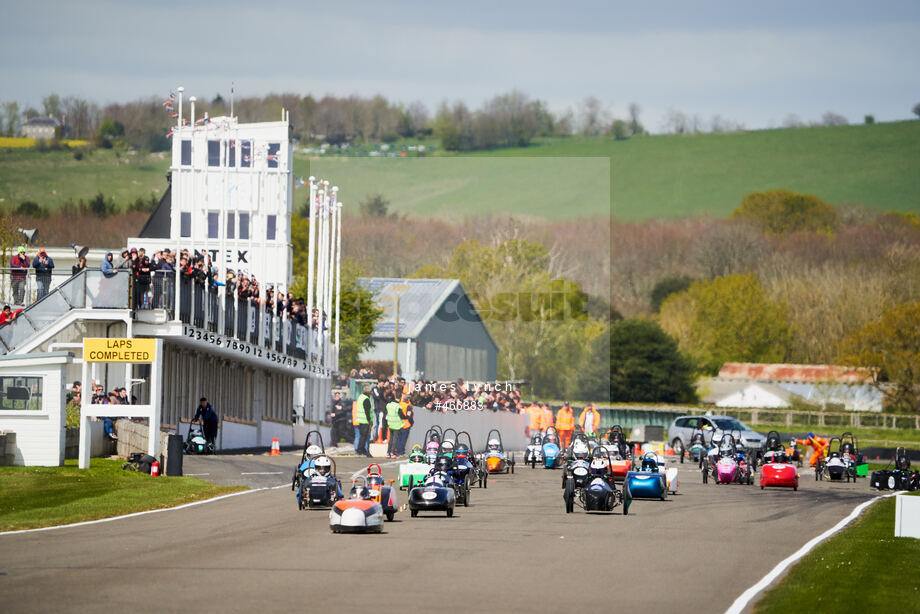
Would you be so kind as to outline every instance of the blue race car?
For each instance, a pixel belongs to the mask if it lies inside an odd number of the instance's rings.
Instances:
[[[667,478],[663,467],[659,467],[657,455],[650,451],[641,458],[641,471],[627,471],[624,488],[630,499],[654,499],[667,500]]]
[[[543,463],[545,468],[552,469],[559,467],[562,463],[562,451],[559,445],[559,438],[555,427],[548,427],[543,437],[542,450]]]

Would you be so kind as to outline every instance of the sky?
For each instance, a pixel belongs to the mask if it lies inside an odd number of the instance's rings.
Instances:
[[[671,109],[708,121],[715,115],[752,129],[780,126],[791,113],[803,121],[818,121],[828,110],[859,124],[868,113],[880,121],[907,119],[920,97],[920,3],[909,0],[875,2],[832,0],[751,2],[723,1],[594,2],[492,1],[321,2],[279,0],[272,3],[200,0],[194,3],[173,1],[33,0],[29,2],[0,0],[0,98],[38,107],[47,93],[80,96],[102,104],[164,94],[182,84],[188,95],[228,97],[231,81],[240,97],[280,93],[382,96],[407,103],[420,100],[433,110],[441,101],[462,100],[475,109],[493,95],[515,89],[548,103],[554,111],[576,110],[587,95],[598,97],[614,116],[623,117],[630,102],[639,104],[646,127],[657,133]]]

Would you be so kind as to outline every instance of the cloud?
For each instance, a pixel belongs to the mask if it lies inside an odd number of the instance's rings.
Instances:
[[[263,95],[270,92],[381,95],[400,101],[420,99],[433,108],[442,99],[461,99],[475,107],[494,94],[516,88],[548,102],[556,111],[572,106],[592,94],[621,111],[633,100],[644,106],[647,125],[655,127],[670,107],[707,117],[716,114],[757,127],[793,112],[808,120],[831,108],[855,120],[870,111],[880,120],[907,116],[915,95],[905,84],[920,50],[915,9],[905,22],[857,20],[852,3],[823,6],[828,10],[783,14],[785,4],[759,9],[760,19],[730,9],[715,14],[697,9],[690,16],[680,3],[670,17],[650,19],[634,9],[589,3],[563,18],[545,5],[503,4],[500,8],[476,2],[457,9],[410,3],[405,12],[393,11],[391,5],[363,4],[358,8],[283,2],[269,9],[249,3],[120,3],[87,0],[57,4],[53,21],[26,5],[12,6],[0,28],[0,51],[7,60],[0,67],[1,99],[15,98],[36,105],[46,93],[75,94],[103,103],[153,95],[182,83],[190,93],[211,97],[235,81],[240,95]]]

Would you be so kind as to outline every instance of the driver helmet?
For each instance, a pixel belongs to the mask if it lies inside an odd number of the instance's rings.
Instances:
[[[437,451],[439,448],[439,443],[433,440],[426,445],[426,450],[429,451]]]
[[[538,435],[534,435],[531,439],[531,444],[538,445],[541,443],[541,437]]]
[[[452,464],[449,458],[442,456],[437,459],[435,463],[435,471],[443,473],[448,473],[452,468]]]
[[[585,459],[589,453],[589,449],[587,443],[583,440],[579,439],[574,442],[572,447],[572,451],[574,458],[581,459]]]
[[[328,475],[331,471],[331,459],[324,456],[322,456],[315,460],[314,467],[318,474],[324,476]]]
[[[314,444],[310,444],[306,450],[307,455],[314,456],[322,453],[322,449],[318,445]]]
[[[453,442],[449,440],[445,440],[441,445],[441,449],[444,450],[448,452],[452,451],[454,448]]]
[[[490,439],[488,442],[487,446],[489,450],[494,451],[500,451],[501,447],[500,442],[496,439]]]
[[[657,472],[658,468],[658,463],[656,458],[651,456],[643,457],[642,464],[642,471],[648,471]]]
[[[369,499],[370,495],[369,490],[366,486],[362,486],[358,489],[357,494],[358,498],[363,499]]]
[[[409,461],[415,463],[420,463],[424,461],[424,455],[420,448],[414,448],[410,453],[409,457]]]
[[[603,475],[607,470],[609,466],[608,460],[606,456],[599,456],[592,459],[590,465],[592,474],[599,475]]]

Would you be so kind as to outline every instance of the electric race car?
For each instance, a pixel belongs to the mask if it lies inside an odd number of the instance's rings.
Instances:
[[[515,462],[513,453],[507,454],[503,447],[500,431],[493,429],[489,431],[487,438],[487,447],[483,454],[489,474],[502,473],[514,473],[514,468]]]
[[[842,481],[856,481],[857,473],[856,467],[857,461],[855,444],[850,434],[846,434],[852,439],[844,444],[842,437],[831,437],[828,446],[828,457],[818,460],[815,466],[815,474],[816,480]],[[834,450],[834,441],[838,444]]]
[[[456,494],[454,481],[450,474],[450,460],[442,457],[437,460],[435,466],[422,485],[414,487],[409,494],[408,505],[411,517],[416,517],[420,511],[445,511],[448,518],[453,516],[456,502]]]
[[[530,442],[527,447],[524,454],[524,460],[525,464],[529,464],[531,468],[535,468],[536,464],[543,464],[543,442],[541,436],[538,434],[534,434],[531,438]]]
[[[312,430],[306,433],[301,459],[294,469],[292,479],[292,491],[298,490],[301,482],[307,473],[308,469],[312,468],[316,458],[325,454],[323,439],[321,433],[316,430]]]
[[[364,533],[381,533],[384,522],[384,509],[380,502],[371,495],[372,489],[368,487],[366,478],[356,477],[348,499],[340,499],[334,503],[329,513],[330,529],[335,533],[345,532]]]
[[[454,456],[459,472],[464,475],[464,480],[468,480],[470,486],[475,484],[482,488],[487,488],[488,470],[484,459],[477,456],[473,451],[473,446],[471,438],[468,432],[462,431],[457,434],[457,441],[454,451]]]
[[[609,450],[611,462],[611,470],[614,477],[617,481],[624,481],[628,472],[633,469],[633,455],[631,451],[622,428],[620,425],[614,425],[606,434],[606,443],[601,444]]]
[[[668,489],[667,478],[663,466],[659,466],[658,456],[650,450],[642,457],[639,471],[632,471],[628,472],[625,480],[624,489],[630,499],[659,499],[663,501],[667,499]]]
[[[398,510],[398,506],[396,497],[396,493],[392,486],[385,484],[380,465],[377,463],[372,463],[366,468],[367,476],[365,483],[369,498],[378,502],[382,506],[384,515],[388,521],[393,521],[395,514]],[[353,485],[353,492],[350,494],[355,494]],[[391,485],[394,480],[390,480]]]
[[[735,483],[753,485],[753,475],[744,453],[739,451],[734,436],[729,433],[723,433],[718,443],[712,447],[704,461],[703,472],[703,484],[708,483],[709,477],[713,478],[717,484]]]
[[[441,443],[443,438],[441,428],[437,425],[433,425],[426,433],[425,438],[424,461],[432,466],[437,458]]]
[[[296,496],[299,509],[306,509],[329,508],[343,496],[341,485],[335,474],[335,463],[329,456],[322,454],[312,459],[311,465],[304,471],[298,487]]]
[[[193,422],[189,424],[189,429],[183,450],[185,454],[194,454],[198,455],[207,454],[213,454],[215,450],[214,444],[207,441],[203,433],[201,424]]]
[[[572,458],[564,472],[563,483],[563,496],[567,513],[572,513],[576,504],[589,512],[609,512],[619,505],[623,505],[623,515],[628,514],[631,499],[622,491],[617,488],[613,475],[610,470],[610,459],[608,450],[602,446],[597,446],[589,452],[584,442],[573,443]]]
[[[410,452],[408,461],[399,465],[399,489],[409,489],[422,483],[433,466],[425,461],[425,455],[420,445],[415,445]]]
[[[760,471],[760,485],[761,489],[768,487],[789,487],[797,491],[799,481],[799,477],[796,466],[790,462],[785,451],[780,444],[780,450],[767,450],[764,454],[763,464]]]

